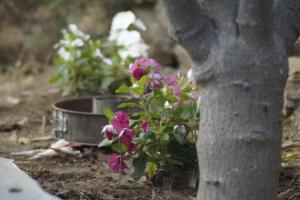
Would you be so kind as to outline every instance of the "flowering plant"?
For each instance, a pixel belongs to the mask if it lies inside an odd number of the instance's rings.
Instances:
[[[109,157],[109,167],[114,171],[120,173],[124,173],[128,168],[125,161],[132,157],[134,169],[133,178],[137,180],[145,174],[147,178],[151,179],[163,171],[171,171],[175,169],[179,169],[187,175],[189,179],[189,185],[195,188],[198,177],[198,171],[197,156],[195,146],[195,142],[197,138],[198,123],[199,113],[197,113],[197,100],[199,97],[199,89],[181,75],[175,77],[163,76],[160,72],[160,66],[154,59],[140,58],[132,63],[129,68],[132,84],[130,87],[123,85],[116,92],[126,94],[130,93],[139,98],[139,102],[122,103],[118,108],[129,107],[136,107],[140,109],[139,112],[127,114],[122,112],[112,113],[107,107],[104,114],[108,117],[110,124],[105,126],[102,131],[106,138],[99,145],[100,147],[110,145],[115,153]]]
[[[148,47],[143,41],[140,34],[136,29],[145,30],[144,24],[130,11],[118,13],[113,19],[110,34],[107,38],[102,41],[98,40],[94,40],[88,35],[84,33],[74,24],[70,24],[67,29],[63,29],[63,39],[58,42],[55,46],[57,55],[54,63],[57,68],[57,71],[50,81],[52,83],[58,83],[63,89],[65,94],[86,92],[91,93],[104,93],[114,91],[121,85],[129,83],[129,74],[127,70],[128,64],[135,58],[142,56],[147,56]]]

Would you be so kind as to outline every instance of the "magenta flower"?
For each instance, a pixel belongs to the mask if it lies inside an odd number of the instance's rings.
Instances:
[[[128,169],[127,165],[125,164],[124,159],[121,155],[116,154],[112,154],[112,156],[111,154],[108,160],[109,168],[114,171],[118,173],[124,173],[126,169]]]
[[[150,89],[157,88],[161,87],[162,86],[162,82],[163,78],[158,72],[154,72],[149,75],[148,85]]]
[[[108,139],[111,140],[118,136],[117,132],[116,131],[113,127],[112,125],[107,125],[103,127],[102,132],[103,133],[105,133]]]
[[[174,86],[172,87],[174,95],[177,97],[179,97],[181,94],[181,88],[178,86]]]
[[[144,70],[148,68],[152,68],[155,71],[159,72],[160,70],[160,66],[155,60],[148,58],[138,58],[140,59],[136,59],[134,63],[130,65],[129,70],[132,73],[136,68],[140,68]]]
[[[122,112],[117,112],[115,117],[112,119],[111,123],[114,129],[119,133],[125,128],[129,128],[129,117],[126,113]]]
[[[164,77],[165,82],[170,86],[176,86],[177,85],[177,81],[178,81],[177,77]]]
[[[123,129],[121,133],[120,134],[120,143],[126,145],[128,150],[128,153],[132,154],[136,152],[136,147],[134,143],[133,144],[133,139],[136,135],[136,134],[133,130],[129,129]]]
[[[141,125],[142,132],[147,133],[149,129],[149,122],[145,120],[144,120]]]
[[[129,71],[133,76],[136,80],[140,80],[141,77],[146,74],[153,71],[155,72],[159,72],[160,70],[160,66],[155,60],[148,58],[138,58],[140,59],[136,59],[134,63],[132,63],[129,67]]]
[[[198,100],[199,96],[200,98],[200,93],[198,92],[191,92],[193,93],[189,94],[189,97],[193,100]]]
[[[133,76],[136,80],[140,80],[141,78],[145,73],[143,69],[141,68],[135,68],[137,69],[133,70],[132,74]]]

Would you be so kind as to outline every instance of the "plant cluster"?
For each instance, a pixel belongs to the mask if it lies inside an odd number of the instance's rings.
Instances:
[[[125,85],[121,86],[117,91],[118,93],[135,95],[140,101],[120,104],[118,108],[129,107],[136,107],[140,111],[128,114],[123,112],[112,113],[109,108],[105,108],[105,115],[109,118],[110,124],[105,126],[101,132],[106,137],[99,145],[100,147],[110,145],[114,152],[108,159],[109,167],[114,171],[120,173],[124,173],[128,168],[125,161],[132,157],[134,166],[133,179],[138,180],[145,174],[148,179],[151,179],[162,172],[168,172],[179,169],[187,175],[189,179],[189,185],[195,188],[198,177],[198,167],[195,143],[197,139],[198,123],[199,115],[197,105],[197,101],[199,98],[199,89],[184,77],[180,75],[175,77],[163,76],[160,71],[160,66],[155,60],[146,58],[139,58],[132,63],[129,68],[132,85],[129,87]]]
[[[60,85],[65,94],[76,93],[80,93],[84,92],[94,94],[105,93],[115,91],[120,85],[129,83],[129,74],[127,68],[128,64],[135,58],[147,55],[148,46],[144,43],[140,33],[136,29],[146,30],[144,24],[130,11],[117,13],[113,19],[111,29],[108,37],[102,40],[98,39],[93,40],[90,36],[84,33],[74,24],[70,24],[67,29],[62,29],[63,37],[55,46],[56,52],[57,54],[54,63],[57,68],[56,74],[51,78],[50,82]]]

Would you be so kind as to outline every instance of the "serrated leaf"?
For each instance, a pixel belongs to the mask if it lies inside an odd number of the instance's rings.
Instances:
[[[109,107],[105,106],[103,110],[103,114],[109,119],[110,122],[113,118],[114,116],[114,114]]]
[[[109,140],[108,138],[104,138],[98,145],[99,148],[109,146],[111,146],[113,142],[113,140]]]
[[[132,176],[135,181],[138,181],[144,174],[146,168],[147,160],[146,156],[144,155],[139,155],[139,157],[134,159],[133,161],[134,171]]]

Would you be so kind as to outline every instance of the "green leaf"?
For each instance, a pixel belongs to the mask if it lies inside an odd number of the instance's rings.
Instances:
[[[192,103],[186,107],[183,111],[180,116],[184,119],[189,119],[194,118],[195,114],[197,111],[196,104],[194,103]]]
[[[113,118],[114,116],[114,114],[109,107],[105,106],[103,110],[103,114],[109,119],[110,122]]]
[[[130,88],[129,87],[125,85],[121,85],[115,92],[119,94],[125,94],[130,92]]]
[[[112,149],[117,152],[123,154],[121,153],[126,153],[128,150],[127,146],[123,144],[117,143],[116,143],[112,145]]]
[[[144,174],[146,168],[147,160],[146,156],[144,154],[140,154],[142,155],[139,155],[139,157],[134,159],[133,161],[134,171],[132,176],[135,181],[138,181]]]
[[[156,172],[158,168],[158,167],[155,163],[151,162],[148,162],[147,165],[146,169],[147,173],[149,179],[151,180],[151,179]]]
[[[185,140],[183,136],[177,133],[174,133],[174,136],[177,141],[180,145],[184,145],[186,141]]]
[[[170,138],[169,133],[166,133],[164,132],[161,137],[161,139],[165,141],[169,141]]]
[[[109,146],[111,146],[113,142],[113,140],[109,140],[108,138],[104,138],[98,145],[99,148]]]
[[[193,88],[188,86],[189,87],[185,87],[182,91],[184,93],[188,93],[192,92]]]
[[[199,178],[199,176],[198,169],[196,168],[194,168],[188,172],[188,177],[189,187],[194,188],[196,188],[197,182]]]
[[[138,84],[140,88],[144,88],[144,87],[149,79],[148,80],[148,76],[143,76],[138,82]]]

